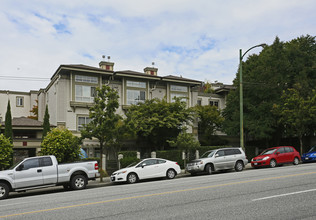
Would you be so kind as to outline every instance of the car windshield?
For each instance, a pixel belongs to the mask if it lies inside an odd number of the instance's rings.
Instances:
[[[267,155],[272,154],[278,149],[267,149],[260,154],[261,155]]]
[[[315,146],[311,148],[308,152],[315,152],[316,150],[316,146]]]
[[[212,157],[214,155],[215,151],[216,150],[211,150],[213,151],[208,151],[204,153],[201,157],[202,158]]]
[[[134,162],[130,164],[125,168],[127,168],[132,167],[136,165],[138,162]]]

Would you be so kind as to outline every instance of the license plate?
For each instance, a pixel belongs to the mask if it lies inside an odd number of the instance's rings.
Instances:
[[[308,156],[307,158],[306,156],[305,160],[309,160]]]
[[[189,167],[186,169],[190,170],[193,168]]]
[[[254,163],[254,165],[257,165],[259,163]]]

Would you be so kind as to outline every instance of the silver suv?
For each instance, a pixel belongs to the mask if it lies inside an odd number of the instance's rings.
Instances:
[[[243,170],[245,165],[249,162],[248,161],[244,152],[241,148],[224,148],[220,149],[212,150],[206,152],[202,155],[200,159],[197,159],[192,161],[188,163],[186,167],[186,171],[187,171],[193,175],[200,172],[206,172],[207,174],[211,174],[212,172],[221,170],[234,169],[238,172]]]

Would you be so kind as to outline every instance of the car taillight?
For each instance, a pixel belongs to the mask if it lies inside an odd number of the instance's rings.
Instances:
[[[95,163],[95,170],[98,170],[98,163]]]
[[[178,165],[179,165],[177,161],[176,163]]]

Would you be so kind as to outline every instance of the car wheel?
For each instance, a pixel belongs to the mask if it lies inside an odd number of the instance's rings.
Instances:
[[[167,179],[171,179],[175,178],[176,174],[175,170],[171,169],[168,170],[166,175]]]
[[[135,173],[131,173],[129,174],[128,174],[127,178],[127,182],[131,184],[136,183],[138,179],[137,175]]]
[[[296,157],[295,156],[293,163],[294,165],[298,165],[299,163],[299,159]]]
[[[81,175],[76,175],[71,179],[71,183],[70,184],[72,189],[77,190],[85,189],[87,184],[87,178],[85,176]]]
[[[0,200],[2,199],[6,199],[8,197],[9,193],[9,186],[5,183],[0,183]]]
[[[235,165],[235,171],[238,172],[242,171],[244,167],[243,163],[241,161],[237,161]]]
[[[211,168],[210,164],[207,164],[205,168],[205,170],[208,175],[212,174],[212,166]]]
[[[270,167],[272,168],[276,167],[277,163],[276,164],[276,160],[272,159],[270,161]]]

